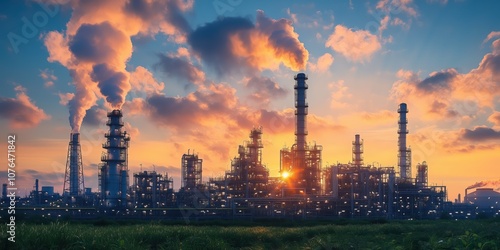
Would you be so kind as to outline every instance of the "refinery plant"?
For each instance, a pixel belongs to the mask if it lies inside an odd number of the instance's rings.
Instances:
[[[384,167],[366,164],[363,157],[364,149],[362,136],[356,133],[352,145],[352,162],[323,165],[323,146],[307,142],[307,126],[308,104],[306,98],[308,76],[303,73],[295,75],[295,143],[291,146],[280,150],[279,176],[272,177],[262,158],[264,128],[256,125],[249,133],[249,139],[238,146],[238,153],[231,161],[230,168],[221,177],[209,178],[208,182],[202,183],[203,161],[193,150],[181,155],[181,189],[174,190],[172,176],[167,173],[159,173],[155,171],[142,171],[132,174],[133,181],[129,181],[128,150],[131,139],[128,133],[123,130],[122,110],[113,110],[107,114],[108,119],[106,124],[109,128],[103,138],[101,162],[98,166],[98,193],[85,188],[79,133],[71,133],[62,195],[55,194],[53,188],[43,186],[40,192],[37,181],[30,197],[20,199],[20,206],[32,208],[23,210],[26,215],[91,217],[103,216],[183,218],[258,218],[262,217],[279,218],[375,218],[398,219],[432,219],[448,216],[456,218],[473,218],[479,213],[498,215],[500,208],[498,204],[500,194],[492,190],[477,189],[473,194],[465,195],[463,203],[460,198],[454,203],[448,201],[446,186],[430,185],[428,180],[429,166],[425,161],[416,164],[416,175],[412,175],[411,149],[407,143],[409,109],[405,103],[400,103],[397,111],[399,115],[398,126],[397,169],[391,166]],[[2,205],[6,200],[6,185],[4,183]],[[51,207],[49,215],[44,207]]]

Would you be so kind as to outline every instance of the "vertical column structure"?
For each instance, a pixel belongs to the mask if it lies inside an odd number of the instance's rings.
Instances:
[[[67,161],[65,173],[65,179],[63,187],[63,194],[71,196],[76,196],[83,195],[84,189],[83,165],[82,160],[80,141],[80,133],[70,133],[70,141],[68,146]]]
[[[407,125],[408,124],[407,115],[408,111],[406,103],[400,103],[398,111],[399,115],[399,119],[398,124],[399,124],[398,135],[398,164],[400,173],[400,177],[402,181],[406,181],[411,178],[411,149],[407,147],[406,136],[408,134]]]
[[[363,164],[363,156],[362,158],[363,150],[363,140],[360,139],[360,135],[358,134],[355,135],[355,139],[352,143],[353,147],[352,148],[352,160],[354,165],[358,167],[362,166]]]
[[[261,165],[262,159],[262,150],[263,146],[262,141],[262,128],[260,127],[261,128],[256,128],[252,129],[250,133],[250,137],[251,141],[247,144],[247,148],[249,149],[249,153],[251,164],[256,165]]]
[[[182,187],[187,191],[193,190],[198,186],[202,184],[202,164],[203,160],[198,158],[198,156],[194,154],[189,154],[189,151],[188,154],[183,154],[182,159],[182,167],[181,172],[182,176]]]
[[[294,175],[297,175],[297,183],[299,188],[304,188],[307,186],[306,173],[306,153],[307,147],[306,143],[307,131],[307,123],[308,105],[306,101],[306,90],[308,89],[308,85],[306,84],[307,76],[303,73],[298,73],[294,78],[296,82],[294,86],[295,92],[295,102],[296,128],[295,133],[296,139],[296,143],[294,162]]]
[[[428,166],[425,160],[421,164],[417,164],[416,184],[419,187],[427,187],[428,185]]]
[[[106,142],[101,146],[106,150],[102,153],[99,176],[100,174],[100,182],[101,196],[106,207],[112,207],[125,206],[127,201],[128,177],[128,150],[130,138],[126,131],[122,131],[123,124],[122,117],[122,112],[119,110],[113,110],[107,114],[108,120],[106,124],[109,128],[109,132],[105,133]]]

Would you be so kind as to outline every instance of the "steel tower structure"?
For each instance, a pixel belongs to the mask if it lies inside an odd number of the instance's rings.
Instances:
[[[411,148],[407,147],[406,136],[409,132],[407,128],[408,121],[407,116],[408,111],[406,103],[400,103],[398,111],[399,115],[399,119],[398,124],[399,124],[398,135],[398,164],[400,173],[400,177],[402,181],[406,181],[411,178]]]
[[[83,195],[85,189],[84,184],[83,167],[81,150],[80,141],[80,133],[70,133],[70,141],[68,147],[67,160],[65,174],[65,178],[63,186],[63,191],[64,195],[75,196]]]
[[[130,138],[126,131],[121,132],[124,125],[122,119],[122,112],[119,110],[113,110],[107,114],[108,120],[106,124],[109,128],[109,132],[105,133],[106,141],[102,146],[105,150],[102,154],[99,175],[99,182],[101,198],[105,207],[112,207],[125,206],[127,201],[128,177],[128,150]]]

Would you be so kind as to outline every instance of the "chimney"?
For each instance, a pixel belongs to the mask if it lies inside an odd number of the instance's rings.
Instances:
[[[398,124],[399,124],[398,135],[398,163],[400,174],[400,178],[404,181],[411,178],[411,150],[407,147],[406,136],[408,134],[407,125],[408,121],[407,116],[408,111],[406,103],[400,103],[398,111],[399,115],[399,119]]]

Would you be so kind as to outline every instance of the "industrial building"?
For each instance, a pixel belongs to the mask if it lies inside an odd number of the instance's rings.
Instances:
[[[211,199],[211,203],[221,206],[227,207],[234,198],[245,198],[268,197],[269,192],[268,188],[269,172],[267,168],[262,163],[262,151],[263,147],[262,140],[262,128],[255,128],[250,131],[249,139],[251,139],[238,147],[238,156],[233,158],[231,162],[231,170],[226,172],[223,177],[215,178],[211,178],[208,183]]]
[[[306,81],[309,78],[303,73],[299,73],[294,78],[296,82],[294,87],[295,91],[295,113],[296,119],[295,142],[291,148],[285,148],[280,151],[280,171],[281,175],[290,176],[287,179],[286,194],[293,195],[299,194],[316,195],[321,194],[321,160],[322,146],[316,144],[312,145],[307,144],[307,124],[308,104],[306,101],[306,91],[308,88]]]
[[[203,160],[199,158],[197,154],[189,154],[189,149],[187,154],[183,154],[182,158],[181,169],[181,179],[182,183],[181,188],[188,192],[189,192],[201,186],[202,184],[202,166]]]
[[[412,176],[411,150],[407,142],[409,109],[404,102],[398,106],[398,145],[394,153],[397,166],[366,165],[364,141],[360,134],[355,134],[352,144],[348,145],[352,150],[352,161],[323,166],[323,149],[321,145],[307,143],[307,123],[308,107],[306,96],[308,78],[303,72],[295,75],[295,142],[291,147],[280,149],[279,176],[271,177],[268,169],[263,163],[263,127],[251,128],[248,140],[238,147],[237,155],[231,160],[230,167],[222,176],[210,178],[208,182],[203,182],[203,160],[193,150],[182,155],[180,165],[181,188],[176,192],[173,187],[172,173],[158,173],[154,171],[142,171],[133,174],[133,185],[129,186],[128,151],[130,137],[123,129],[122,110],[113,110],[107,114],[109,131],[105,135],[104,149],[98,171],[99,193],[93,194],[89,189],[84,192],[82,164],[78,132],[71,134],[68,152],[68,161],[64,186],[65,194],[84,197],[89,210],[85,210],[85,216],[112,211],[127,211],[122,215],[139,216],[192,216],[212,218],[240,217],[329,218],[362,218],[369,217],[395,219],[439,218],[443,213],[459,218],[465,212],[464,218],[472,218],[477,206],[493,206],[493,213],[500,212],[498,206],[483,201],[485,197],[496,199],[498,192],[479,189],[465,197],[465,202],[454,205],[447,201],[446,186],[429,185],[429,165],[424,161],[415,165],[416,175]],[[40,198],[41,193],[36,186],[33,198],[39,204],[46,205]],[[64,205],[64,202],[52,201],[48,204]]]
[[[160,174],[155,171],[144,171],[142,172],[134,173],[133,177],[134,183],[131,189],[132,203],[135,208],[151,208],[172,207],[174,203],[173,180],[172,178],[168,176],[168,173]]]
[[[107,114],[108,120],[105,124],[109,127],[109,131],[105,134],[106,142],[102,144],[103,149],[105,149],[101,156],[102,163],[99,165],[98,178],[100,193],[101,205],[105,207],[123,207],[127,205],[127,193],[129,185],[128,168],[128,150],[130,138],[126,131],[121,131],[124,124],[122,120],[122,114],[121,110],[113,110]]]

